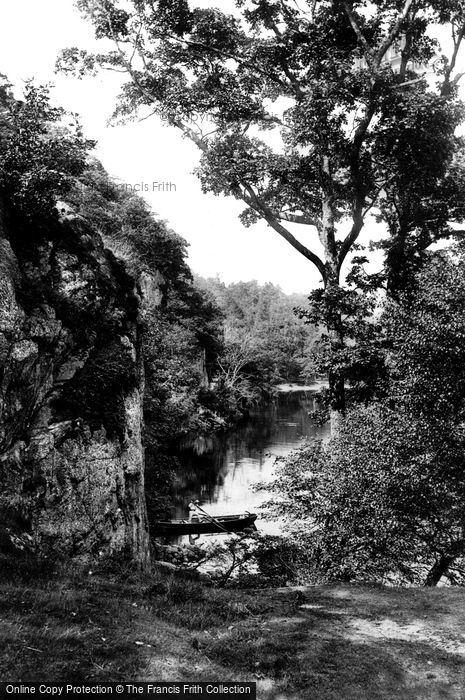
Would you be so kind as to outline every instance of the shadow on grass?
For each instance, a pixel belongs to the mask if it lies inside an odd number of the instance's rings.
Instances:
[[[384,587],[380,585],[366,586],[362,585],[342,586],[335,585],[316,587],[312,590],[312,602],[320,603],[326,607],[352,614],[357,615],[363,610],[364,617],[368,618],[385,616],[395,619],[398,623],[407,624],[421,618],[427,618],[429,622],[443,622],[445,616],[452,614],[457,621],[458,616],[465,628],[465,592],[463,588],[456,587],[442,588],[406,588]]]
[[[310,589],[307,600],[308,609],[295,604],[293,613],[291,605],[282,604],[279,617],[272,616],[257,623],[251,620],[244,621],[208,643],[205,652],[209,658],[229,669],[248,676],[271,681],[271,687],[261,693],[260,700],[286,699],[339,700],[429,700],[464,698],[461,694],[465,668],[463,656],[447,651],[425,641],[394,639],[353,639],[350,619],[372,619],[375,611],[375,600],[370,607],[360,607],[356,590],[351,602],[325,592]],[[422,590],[418,595],[412,620],[427,601]],[[408,597],[402,594],[403,606],[408,605]]]
[[[390,698],[409,697],[398,694],[404,683],[403,670],[382,649],[369,649],[365,646],[341,639],[319,639],[315,633],[309,641],[307,632],[303,630],[301,624],[295,624],[265,637],[260,630],[252,631],[234,630],[228,636],[209,644],[206,652],[209,657],[225,666],[256,677],[274,680],[274,689],[264,694],[262,698],[288,697],[311,698],[317,700],[336,700]],[[380,683],[384,689],[380,695]]]
[[[455,655],[443,652],[435,662],[434,673],[428,673],[425,659],[432,657],[431,648],[426,644],[385,642],[378,644],[366,644],[340,638],[318,639],[317,631],[311,638],[297,626],[289,626],[286,631],[265,637],[258,631],[233,630],[228,636],[210,643],[206,650],[207,656],[230,670],[259,679],[264,678],[272,681],[272,687],[260,695],[261,700],[292,698],[319,700],[436,700],[442,698],[460,698],[460,679],[463,675],[463,661]],[[411,663],[424,668],[424,672],[413,677],[405,671]],[[446,680],[437,670],[438,665],[449,672]],[[449,681],[452,675],[456,679],[454,684]]]

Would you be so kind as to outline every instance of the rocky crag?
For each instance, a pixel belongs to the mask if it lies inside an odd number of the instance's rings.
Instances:
[[[148,562],[149,544],[144,491],[144,461],[142,431],[143,370],[140,350],[139,295],[133,279],[121,261],[105,248],[99,235],[86,220],[69,213],[59,218],[27,220],[0,203],[0,548],[31,549],[42,556],[76,558],[84,561],[95,556],[126,553],[142,567]]]

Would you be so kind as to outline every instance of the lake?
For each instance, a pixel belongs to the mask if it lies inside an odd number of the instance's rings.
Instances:
[[[284,457],[300,446],[305,439],[314,437],[325,438],[329,433],[329,425],[317,426],[308,415],[314,408],[314,394],[322,385],[316,385],[305,389],[286,386],[271,404],[254,409],[246,420],[227,433],[187,440],[182,444],[178,456],[181,462],[181,468],[176,474],[175,494],[176,518],[186,517],[188,501],[198,499],[203,509],[214,515],[251,511],[260,513],[260,506],[267,498],[266,492],[253,490],[253,485],[259,482],[268,483],[272,480],[276,457]],[[272,523],[257,521],[258,528],[272,533]]]

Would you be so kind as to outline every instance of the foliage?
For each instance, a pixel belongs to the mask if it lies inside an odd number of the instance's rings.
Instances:
[[[299,582],[299,570],[301,570],[303,553],[301,547],[281,536],[261,535],[257,541],[253,553],[253,560],[257,566],[258,572],[250,577],[252,584],[256,587],[281,586]],[[245,578],[244,574],[239,582],[243,585]]]
[[[298,313],[307,323],[322,328],[328,327],[327,311],[336,305],[340,312],[340,328],[345,342],[335,348],[328,333],[323,332],[315,343],[310,357],[310,361],[315,372],[326,374],[335,372],[345,377],[349,384],[346,401],[350,405],[361,402],[366,404],[375,397],[379,398],[385,395],[387,370],[385,365],[387,348],[389,344],[380,315],[380,296],[379,289],[383,283],[384,273],[367,274],[365,266],[369,259],[363,254],[353,258],[351,269],[347,276],[345,288],[320,290],[313,290],[309,298],[309,305],[297,309]],[[330,401],[329,392],[323,389],[319,394],[323,418],[327,420]],[[356,246],[357,250],[361,250],[361,246]]]
[[[118,119],[153,112],[198,145],[201,156],[198,172],[204,191],[236,197],[247,205],[241,217],[246,226],[262,219],[320,271],[325,291],[317,299],[326,322],[331,408],[337,415],[344,411],[345,363],[340,362],[340,353],[348,353],[351,347],[344,335],[341,269],[371,213],[388,228],[386,281],[393,296],[407,286],[431,242],[451,235],[450,221],[463,218],[464,142],[454,133],[463,116],[463,106],[457,96],[456,61],[463,37],[464,7],[454,0],[388,0],[376,3],[318,0],[303,7],[289,0],[237,0],[233,16],[216,9],[192,7],[189,1],[135,0],[131,2],[80,0],[79,7],[95,28],[97,37],[111,40],[113,51],[93,56],[74,47],[63,52],[57,65],[62,71],[81,75],[101,67],[125,72],[128,78],[116,111]],[[432,24],[444,25],[453,35],[451,57],[446,57],[427,31]],[[308,245],[295,235],[293,225],[303,226]],[[428,65],[433,75],[430,85],[423,75]],[[207,134],[197,125],[209,121]]]
[[[135,193],[127,190],[110,177],[100,162],[95,159],[88,159],[85,169],[67,199],[79,213],[91,222],[100,231],[108,245],[121,257],[126,260],[133,273],[138,276],[144,272],[161,274],[165,285],[178,287],[189,284],[192,276],[185,260],[187,253],[187,242],[169,228],[165,222],[156,218],[145,201]]]
[[[377,145],[377,158],[383,165],[387,184],[379,198],[379,211],[378,218],[387,224],[391,237],[378,246],[386,250],[386,285],[391,297],[397,298],[413,291],[415,276],[428,258],[426,251],[433,242],[450,236],[454,233],[449,221],[462,222],[465,214],[463,190],[464,162],[464,139],[455,135],[457,127],[465,117],[464,104],[446,98],[448,89],[445,85],[439,96],[415,87],[413,91],[414,100],[402,93],[389,97],[386,106],[390,112],[383,121],[384,132]]]
[[[90,161],[67,198],[77,212],[98,228],[105,242],[120,259],[124,260],[127,267],[142,286],[146,279],[148,286],[144,317],[143,349],[146,383],[144,409],[145,413],[147,445],[150,455],[157,450],[163,450],[181,434],[194,429],[205,427],[202,418],[201,394],[220,348],[220,312],[204,292],[193,284],[191,272],[186,261],[187,243],[162,221],[156,218],[145,201],[139,196],[123,188],[108,175],[101,164],[95,159]]]
[[[178,323],[172,323],[164,317],[152,318],[144,342],[144,350],[146,374],[145,416],[147,423],[147,439],[151,447],[169,444],[183,433],[195,426],[194,419],[198,411],[198,392],[201,385],[201,370],[199,364],[199,348],[194,335]]]
[[[85,139],[76,116],[66,114],[64,110],[51,105],[48,86],[34,86],[32,82],[26,82],[23,99],[18,100],[14,98],[11,87],[4,76],[0,75],[0,187],[2,194],[26,216],[30,218],[39,215],[51,215],[58,199],[69,192],[75,180],[84,170],[88,151],[94,146],[94,142]]]
[[[224,314],[224,352],[219,361],[219,381],[232,388],[242,384],[240,391],[246,396],[256,386],[268,389],[280,382],[297,382],[311,379],[314,373],[307,365],[318,331],[303,324],[296,316],[295,308],[306,303],[305,295],[285,295],[279,287],[269,283],[261,286],[255,281],[233,283],[226,285],[217,279],[199,279],[197,283],[210,292]]]
[[[316,443],[302,449],[283,466],[275,489],[284,497],[276,500],[275,508],[298,522],[293,537],[306,547],[317,578],[347,580],[386,580],[435,583],[465,554],[465,534],[463,516],[465,493],[463,462],[465,450],[464,414],[465,408],[465,354],[463,309],[465,305],[464,261],[443,253],[433,256],[427,268],[419,275],[417,291],[409,306],[387,303],[384,320],[392,348],[388,356],[389,378],[387,398],[350,411],[340,433],[327,444]]]

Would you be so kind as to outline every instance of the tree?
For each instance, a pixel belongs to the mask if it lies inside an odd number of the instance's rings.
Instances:
[[[51,105],[48,86],[34,86],[31,81],[26,83],[23,99],[15,99],[11,86],[6,77],[0,74],[0,190],[13,206],[26,217],[49,216],[53,214],[58,199],[69,193],[78,177],[85,169],[88,152],[96,143],[84,138],[81,127],[75,115],[67,115],[63,109]]]
[[[416,290],[407,308],[389,301],[383,322],[392,345],[389,356],[390,377],[386,400],[350,410],[346,423],[328,445],[315,444],[302,450],[285,465],[277,489],[284,499],[277,507],[299,523],[295,537],[314,566],[317,579],[412,582],[435,586],[444,574],[454,580],[454,567],[460,570],[465,554],[465,477],[463,467],[465,451],[465,326],[463,312],[465,304],[465,262],[445,254],[434,257],[418,277]]]
[[[319,332],[300,320],[296,313],[296,308],[305,305],[307,300],[304,294],[287,295],[278,287],[270,283],[259,285],[256,281],[238,282],[226,285],[217,279],[205,279],[197,278],[197,283],[209,292],[224,314],[224,337],[226,354],[222,368],[223,376],[231,375],[238,379],[242,371],[241,367],[248,367],[249,374],[254,369],[252,380],[268,391],[272,385],[284,382],[301,382],[313,377],[315,371],[309,371],[308,359]]]
[[[463,213],[456,178],[463,180],[462,145],[453,132],[462,115],[454,74],[458,54],[465,32],[465,9],[455,0],[378,0],[367,7],[365,0],[320,0],[298,3],[287,0],[237,0],[234,16],[215,9],[192,9],[188,0],[131,0],[79,0],[78,6],[95,27],[97,37],[113,41],[113,51],[93,56],[77,48],[64,50],[57,67],[81,75],[102,67],[128,75],[116,113],[121,118],[152,111],[198,145],[202,156],[198,173],[205,191],[233,196],[247,204],[241,218],[246,226],[262,219],[320,271],[324,288],[320,297],[330,350],[336,361],[329,363],[330,401],[333,427],[338,425],[345,410],[344,384],[346,368],[339,360],[345,345],[345,330],[341,310],[344,296],[341,269],[372,211],[387,224],[394,243],[389,260],[405,267],[411,262],[410,247],[425,233],[431,239],[450,234],[449,218]],[[430,88],[419,67],[429,63],[439,48],[427,33],[431,24],[448,25],[453,35],[452,57],[441,56],[435,67],[438,85]],[[428,145],[427,153],[410,145],[419,133]],[[432,225],[425,225],[439,200],[442,209]],[[294,234],[294,226],[303,226],[309,246]],[[399,46],[400,64],[396,67],[388,57]],[[197,125],[206,122],[208,131]]]

